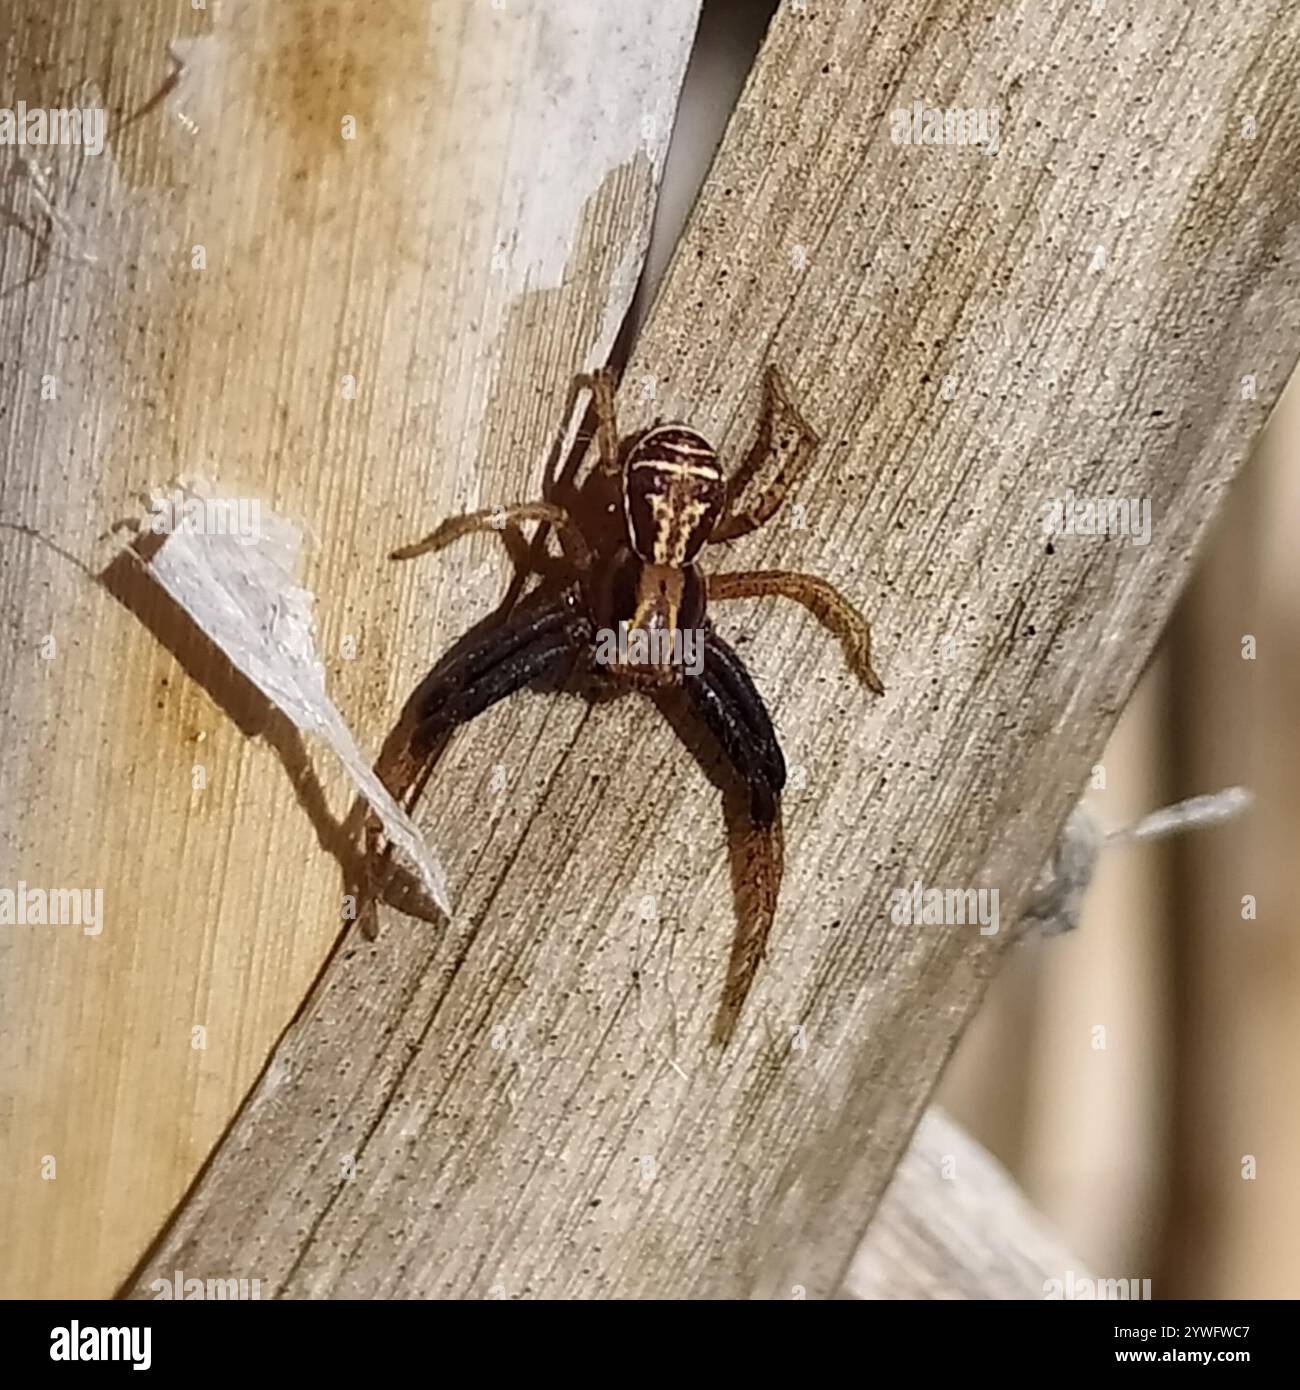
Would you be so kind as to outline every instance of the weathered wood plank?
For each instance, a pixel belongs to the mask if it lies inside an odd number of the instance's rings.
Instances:
[[[877,1208],[845,1281],[844,1295],[860,1299],[1042,1299],[1093,1277],[1050,1229],[999,1163],[936,1106],[924,1114]]]
[[[163,0],[85,6],[74,0],[19,0],[6,6],[0,88],[33,106],[80,99],[109,108],[107,149],[97,156],[0,148],[0,342],[1,520],[0,535],[0,687],[6,694],[0,754],[0,883],[101,887],[105,928],[94,940],[70,928],[0,928],[4,1152],[0,1199],[5,1295],[106,1295],[124,1279],[209,1154],[338,937],[349,787],[140,580],[115,601],[32,531],[96,570],[114,546],[93,539],[136,505],[132,492],[185,472],[290,517],[313,537],[303,581],[315,591],[331,691],[372,753],[417,674],[460,627],[489,613],[505,586],[498,564],[460,554],[441,567],[391,567],[384,554],[441,513],[536,485],[571,374],[606,359],[636,283],[699,0],[508,0],[225,1],[200,12]]]
[[[625,424],[683,412],[736,455],[750,432],[763,362],[782,362],[826,444],[788,519],[734,548],[736,564],[789,563],[829,575],[874,615],[887,699],[873,704],[842,671],[839,652],[802,613],[771,609],[718,614],[723,630],[740,636],[803,781],[787,799],[785,907],[735,1045],[720,1058],[706,1045],[732,924],[718,797],[687,753],[638,700],[591,708],[575,698],[522,698],[459,736],[431,791],[427,823],[447,853],[458,917],[449,931],[391,922],[376,948],[350,941],[330,968],[146,1270],[254,1271],[285,1296],[675,1296],[832,1294],[994,957],[998,938],[891,922],[891,893],[913,883],[999,890],[1003,922],[1013,918],[1160,630],[1220,494],[1260,428],[1297,355],[1300,192],[1291,176],[1299,16],[1262,3],[1030,4],[809,4],[782,6],[624,383]],[[1149,500],[1150,541],[1043,536],[1044,507],[1066,492]],[[914,104],[998,110],[999,151],[891,144],[891,111]],[[533,480],[526,468],[497,478],[505,501]],[[457,583],[451,559],[427,572],[433,589]],[[493,765],[505,768],[508,793],[490,791]]]

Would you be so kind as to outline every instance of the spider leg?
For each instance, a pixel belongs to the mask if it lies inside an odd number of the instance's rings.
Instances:
[[[733,818],[732,876],[738,921],[722,997],[714,1022],[713,1041],[723,1047],[729,1042],[764,953],[775,915],[783,869],[783,837],[778,796],[785,782],[785,766],[768,713],[741,660],[715,633],[708,633],[704,671],[684,676],[683,686],[690,701],[715,736],[749,790],[747,813]]]
[[[786,769],[783,754],[764,702],[748,670],[735,650],[712,629],[706,630],[705,659],[710,664],[714,685],[741,719],[752,740],[767,784],[778,794],[783,788],[786,780]]]
[[[785,780],[785,769],[772,732],[769,741],[755,732],[755,720],[760,718],[771,732],[770,721],[756,691],[753,705],[743,704],[710,659],[716,654],[710,633],[703,671],[697,675],[688,671],[683,675],[682,684],[690,702],[722,747],[733,767],[749,790],[750,819],[758,826],[769,826],[775,821],[778,796]]]
[[[535,520],[554,526],[570,561],[581,574],[589,573],[591,566],[590,550],[578,527],[565,508],[550,502],[534,502],[484,509],[447,518],[430,534],[421,540],[398,548],[391,552],[390,559],[405,560],[443,549],[464,535],[483,530],[504,531],[508,526],[517,531],[519,521]]]
[[[455,728],[532,681],[563,672],[590,636],[590,623],[581,611],[574,609],[572,589],[545,604],[530,606],[463,646],[431,671],[407,702],[397,729],[387,742],[376,769],[388,791],[410,812],[421,794],[441,751],[438,742]],[[372,898],[378,897],[390,873],[390,847],[383,843],[382,827],[372,814],[366,828],[368,876]],[[362,918],[364,934],[374,939],[378,919],[372,911]]]
[[[709,601],[773,595],[787,597],[803,605],[831,632],[841,640],[849,667],[867,687],[878,695],[884,695],[884,687],[871,665],[871,634],[868,622],[833,585],[817,577],[791,571],[772,570],[768,571],[738,571],[708,576],[706,580]]]
[[[573,663],[578,647],[584,640],[585,620],[574,614],[570,621],[545,628],[522,642],[511,642],[508,651],[492,654],[492,659],[476,671],[462,672],[459,663],[452,664],[434,686],[423,692],[411,738],[411,746],[417,756],[431,749],[442,735],[467,722],[507,696],[541,678],[563,674]]]
[[[607,368],[599,368],[589,374],[577,378],[577,386],[590,388],[592,395],[597,425],[597,438],[600,470],[608,475],[620,473],[619,440],[615,402],[615,381],[613,372]]]
[[[547,633],[563,628],[573,619],[570,602],[572,590],[544,604],[531,604],[513,613],[506,622],[492,626],[474,638],[462,639],[453,652],[429,672],[408,700],[397,727],[387,740],[375,769],[386,788],[400,803],[416,788],[406,809],[410,810],[427,780],[426,755],[414,753],[413,733],[430,711],[465,687],[494,664]],[[371,826],[379,835],[379,821],[372,817]]]
[[[463,639],[452,652],[434,667],[419,685],[409,701],[403,717],[417,724],[438,706],[469,686],[482,675],[521,649],[557,632],[567,632],[582,621],[572,604],[578,589],[572,588],[546,602],[528,604],[512,613],[505,622],[492,625],[475,637]]]
[[[768,521],[806,470],[820,442],[820,438],[791,400],[783,375],[775,364],[770,364],[764,376],[762,411],[755,439],[746,457],[727,484],[726,506],[710,538],[711,542],[729,541],[748,534]],[[750,507],[741,510],[736,507],[742,492],[758,471],[766,465],[774,465],[776,470],[772,480]]]
[[[784,849],[783,830],[779,810],[770,826],[758,826],[751,823],[740,826],[732,850],[732,887],[737,909],[737,930],[732,945],[723,992],[714,1020],[712,1041],[723,1048],[729,1043],[756,975],[766,953],[766,946],[775,916],[783,870]]]
[[[381,821],[371,809],[366,817],[364,829],[363,896],[358,915],[361,930],[366,939],[374,941],[378,936],[379,922],[376,904],[381,897],[415,916],[425,917],[425,913],[401,895],[394,896],[392,884],[396,872],[392,863],[392,846],[385,838]],[[400,726],[384,747],[375,770],[381,781],[408,814],[412,813],[438,760],[437,750],[417,755],[403,736]],[[401,888],[408,889],[413,885],[407,881]]]

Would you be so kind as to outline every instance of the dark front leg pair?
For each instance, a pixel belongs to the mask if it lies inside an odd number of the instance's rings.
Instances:
[[[520,609],[504,623],[462,643],[423,680],[406,705],[399,725],[384,748],[376,769],[391,794],[411,811],[435,765],[443,739],[455,729],[521,688],[544,678],[562,676],[590,642],[590,624],[579,604],[579,591],[576,587],[549,601]],[[400,891],[393,883],[390,857],[378,819],[372,816],[366,826],[368,894],[361,920],[363,933],[372,940],[379,924],[373,900]]]
[[[687,673],[682,681],[689,700],[720,744],[749,791],[751,816],[757,826],[771,825],[776,817],[778,798],[787,778],[783,756],[763,700],[740,657],[715,631],[706,630],[703,664],[700,674]]]
[[[533,682],[565,673],[590,641],[590,623],[577,605],[574,590],[548,603],[519,612],[503,624],[462,647],[430,674],[412,697],[410,713],[412,750],[419,756],[426,755],[443,735],[471,720],[502,699]]]
[[[683,686],[692,706],[720,744],[745,787],[747,804],[743,812],[730,816],[732,881],[738,921],[722,999],[714,1021],[713,1040],[724,1047],[729,1042],[763,956],[775,915],[783,869],[783,839],[779,800],[787,776],[784,759],[765,705],[740,657],[714,632],[707,629],[702,671],[684,676]]]

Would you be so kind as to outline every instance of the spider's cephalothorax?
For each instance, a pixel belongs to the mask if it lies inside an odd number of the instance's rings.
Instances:
[[[815,453],[818,437],[791,402],[779,370],[770,366],[764,379],[764,408],[753,448],[728,479],[713,447],[685,424],[659,424],[625,441],[618,436],[612,376],[602,371],[584,380],[593,392],[601,475],[619,481],[625,535],[585,535],[566,507],[548,499],[448,518],[428,539],[394,552],[394,558],[408,558],[440,548],[465,533],[535,520],[555,528],[572,571],[572,580],[558,595],[525,603],[496,628],[460,646],[423,681],[409,703],[379,770],[394,795],[417,797],[445,735],[514,691],[542,679],[560,677],[577,666],[608,680],[655,686],[678,685],[748,790],[749,839],[745,855],[753,917],[734,945],[714,1039],[728,1040],[760,960],[774,914],[781,873],[780,795],[786,779],[784,759],[766,707],[740,657],[715,631],[705,612],[710,602],[778,594],[802,603],[843,642],[853,671],[876,694],[884,691],[870,664],[870,629],[862,617],[827,581],[793,571],[742,571],[705,575],[696,562],[706,545],[736,539],[758,528],[774,514]],[[739,505],[748,485],[766,468],[770,478],[748,507]]]

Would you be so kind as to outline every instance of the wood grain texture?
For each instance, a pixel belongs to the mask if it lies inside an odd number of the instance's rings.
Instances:
[[[283,1296],[822,1296],[834,1293],[946,1055],[980,995],[1000,938],[891,922],[891,892],[908,884],[998,888],[1004,922],[1014,916],[1167,617],[1222,490],[1258,432],[1297,354],[1300,193],[1292,173],[1298,17],[1262,3],[1108,4],[1100,17],[1078,4],[809,4],[781,7],[620,393],[626,428],[659,414],[686,414],[735,459],[752,429],[763,362],[780,361],[825,445],[790,514],[714,563],[797,565],[831,577],[873,616],[886,699],[873,704],[843,671],[839,652],[801,612],[769,607],[719,614],[769,698],[797,775],[786,803],[785,905],[734,1045],[721,1057],[706,1043],[733,925],[718,794],[674,736],[635,698],[593,707],[574,697],[519,698],[459,736],[428,794],[427,825],[445,852],[458,911],[449,931],[392,921],[375,947],[350,939],[330,965],[199,1184],[132,1286],[159,1270],[256,1277]],[[1065,492],[1150,499],[1151,543],[1043,536],[1044,506]],[[914,103],[1000,109],[1000,151],[893,145],[889,112]],[[430,585],[455,586],[456,560],[429,567]]]
[[[1079,1289],[1092,1275],[1049,1228],[996,1159],[936,1106],[924,1114],[877,1208],[845,1281],[844,1295],[859,1299],[917,1299],[938,1300],[1043,1299],[1057,1280],[1060,1286]]]
[[[0,686],[6,697],[0,757],[0,884],[101,887],[105,930],[0,927],[3,1127],[0,1203],[4,1295],[107,1295],[124,1279],[208,1156],[330,951],[340,929],[350,788],[132,570],[116,574],[112,596],[92,579],[118,543],[96,540],[115,518],[138,511],[133,491],[187,473],[290,517],[312,537],[303,580],[314,592],[331,693],[372,752],[433,652],[494,606],[506,584],[497,564],[461,554],[440,566],[390,566],[385,553],[449,510],[536,487],[572,373],[606,359],[636,284],[699,0],[488,4],[488,0],[280,0],[274,6],[231,0],[198,13],[165,0],[16,0],[13,31],[0,39],[1,91],[33,105],[101,102],[109,111],[107,149],[96,157],[59,149],[38,162],[0,148],[1,437],[6,461],[0,488]]]

